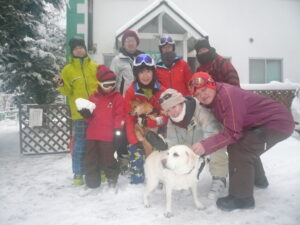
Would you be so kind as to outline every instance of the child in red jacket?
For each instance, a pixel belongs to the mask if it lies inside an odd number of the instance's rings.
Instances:
[[[131,103],[135,100],[139,100],[147,102],[151,104],[157,113],[154,120],[150,118],[140,121],[143,127],[154,128],[162,127],[166,125],[168,120],[167,116],[161,113],[161,107],[158,101],[161,94],[166,88],[162,87],[156,79],[155,72],[155,64],[153,59],[149,55],[145,54],[140,54],[134,59],[133,66],[133,73],[135,77],[135,80],[127,90],[125,96],[125,116],[127,136],[128,141],[130,145],[129,148],[129,163],[130,183],[135,184],[144,183],[144,172],[143,168],[145,153],[142,144],[138,139],[135,133],[135,124],[139,122],[139,118],[131,114]]]
[[[117,183],[119,172],[119,168],[116,159],[114,158],[114,154],[117,147],[121,145],[124,120],[124,101],[122,96],[119,92],[115,91],[116,83],[116,75],[105,66],[100,64],[97,69],[97,79],[99,82],[98,90],[87,100],[81,99],[77,99],[77,106],[78,110],[85,119],[88,124],[86,132],[87,145],[86,154],[84,162],[85,172],[85,179],[86,185],[90,188],[95,188],[99,187],[101,183],[100,172],[100,164],[107,178],[108,183],[110,187],[115,187]]]

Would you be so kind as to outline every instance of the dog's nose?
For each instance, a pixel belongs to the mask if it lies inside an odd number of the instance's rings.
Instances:
[[[167,163],[167,159],[162,159],[161,161],[163,168],[167,168],[166,165]]]

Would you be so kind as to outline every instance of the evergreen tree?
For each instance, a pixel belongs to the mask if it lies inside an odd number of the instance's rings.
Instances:
[[[61,0],[0,0],[0,71],[1,89],[5,92],[15,94],[15,99],[17,104],[29,103],[46,104],[52,103],[58,94],[53,84],[52,79],[61,69],[65,60],[63,46],[65,38],[64,30],[56,24],[61,7]]]

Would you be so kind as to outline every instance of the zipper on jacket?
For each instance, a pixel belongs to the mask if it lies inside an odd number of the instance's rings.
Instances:
[[[85,87],[88,97],[90,96],[89,93],[87,85],[86,77],[84,71],[83,65],[84,59],[80,59],[81,70],[83,75]]]

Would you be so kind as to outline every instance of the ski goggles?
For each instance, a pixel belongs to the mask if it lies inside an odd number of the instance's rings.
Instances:
[[[160,98],[158,102],[160,103],[158,104],[161,104],[165,101],[171,98],[172,96],[172,94],[168,94],[170,93],[163,95],[165,96],[160,97]]]
[[[195,88],[200,88],[204,87],[209,83],[214,83],[214,80],[211,78],[207,78],[197,77],[189,81],[189,86],[190,90],[193,90]]]
[[[98,83],[101,87],[102,88],[106,89],[110,88],[114,88],[116,85],[116,81],[107,81],[103,82],[98,82]]]
[[[167,44],[174,45],[175,43],[173,39],[169,36],[165,35],[167,36],[164,36],[160,39],[159,46],[163,46]]]
[[[136,66],[140,66],[144,63],[147,66],[151,67],[155,65],[155,63],[153,59],[147,54],[141,54],[139,55],[138,55],[135,59],[133,63],[133,66],[138,67]]]

